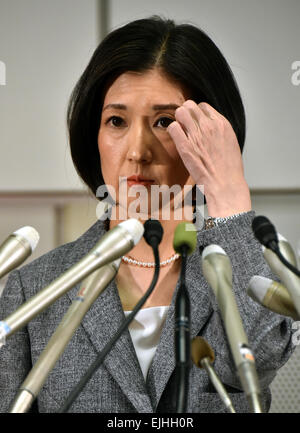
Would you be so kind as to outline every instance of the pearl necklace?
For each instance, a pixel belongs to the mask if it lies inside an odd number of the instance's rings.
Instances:
[[[146,262],[138,261],[129,256],[122,256],[122,261],[129,264],[142,267],[146,267],[150,268],[155,267],[155,262]],[[164,261],[160,262],[160,266],[162,267],[166,266],[171,263],[178,259],[181,256],[177,253],[176,253],[173,255],[168,259]]]

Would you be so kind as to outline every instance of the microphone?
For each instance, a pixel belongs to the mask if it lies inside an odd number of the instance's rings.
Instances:
[[[280,251],[284,256],[289,262],[292,266],[297,267],[297,260],[296,255],[292,247],[285,237],[279,233],[277,233],[278,239],[278,246]]]
[[[287,268],[278,255],[271,250],[262,246],[264,258],[270,267],[272,271],[276,274],[287,289],[290,295],[297,312],[298,318],[300,315],[300,279],[294,272]],[[287,241],[283,236],[279,235],[279,243],[278,250],[285,261],[291,263],[291,266],[296,266],[296,258],[294,253],[290,245]]]
[[[0,246],[0,279],[12,270],[18,266],[26,260],[32,253],[36,247],[39,241],[40,237],[38,233],[34,228],[29,226],[25,226],[17,230],[10,235]]]
[[[143,234],[144,230],[143,224],[135,219],[130,219],[122,222],[107,232],[92,249],[92,250],[77,263],[47,286],[36,294],[0,323],[0,348],[5,342],[5,338],[10,336],[57,300],[61,296],[95,270],[121,257],[133,248],[139,241]]]
[[[229,343],[239,378],[250,405],[252,411],[256,413],[262,413],[260,397],[260,389],[255,364],[254,356],[249,346],[248,341],[238,309],[232,288],[232,268],[229,258],[225,252],[220,246],[212,244],[204,248],[202,255],[202,267],[204,276],[214,292],[220,309]]]
[[[124,331],[132,321],[137,313],[141,308],[153,291],[158,280],[160,269],[160,264],[158,246],[161,241],[163,234],[163,228],[158,220],[148,219],[144,225],[144,237],[146,241],[153,249],[155,260],[155,269],[152,281],[148,289],[135,306],[131,313],[129,314],[121,324],[113,338],[107,343],[102,351],[97,356],[95,360],[88,369],[77,384],[75,386],[58,412],[59,413],[66,413],[87,383],[103,362],[105,358]]]
[[[252,223],[252,227],[254,234],[261,244],[274,252],[282,263],[291,271],[300,278],[300,271],[296,268],[297,265],[293,265],[286,259],[285,255],[281,253],[279,246],[279,240],[277,236],[276,230],[273,224],[266,217],[262,216],[258,216],[253,219]]]
[[[287,289],[283,285],[276,281],[260,276],[253,276],[250,280],[249,285],[247,288],[247,294],[256,302],[260,304],[274,312],[279,314],[291,317],[295,320],[299,320],[300,318],[294,306],[293,302],[289,293]]]
[[[95,271],[83,281],[77,294],[71,305],[54,333],[32,369],[20,387],[19,391],[8,413],[23,413],[28,411],[44,384],[49,374],[52,370],[79,326],[84,316],[94,302],[117,274],[120,265],[121,259],[115,261],[106,265]]]
[[[234,407],[228,394],[226,390],[211,364],[213,364],[215,357],[213,349],[203,337],[197,336],[192,340],[192,345],[191,349],[192,355],[192,359],[195,365],[199,368],[205,368],[206,371],[212,383],[226,407],[231,413],[235,413]]]
[[[274,252],[277,248],[278,244],[278,239],[276,230],[274,225],[270,221],[269,219],[263,216],[256,216],[252,222],[252,229],[256,238],[258,239],[260,243],[268,248],[272,249]]]
[[[163,229],[161,223],[157,220],[153,219],[149,219],[145,222],[144,227],[144,239],[146,240],[147,244],[151,246],[153,250],[156,250],[162,239],[163,235]]]
[[[190,301],[185,279],[187,255],[191,254],[195,249],[197,242],[197,234],[195,226],[191,223],[183,222],[176,226],[173,241],[173,247],[176,252],[181,255],[182,261],[180,280],[180,285],[176,296],[175,305],[175,353],[176,365],[175,374],[177,382],[177,394],[176,413],[186,413],[188,390],[189,373],[191,356],[190,353]]]

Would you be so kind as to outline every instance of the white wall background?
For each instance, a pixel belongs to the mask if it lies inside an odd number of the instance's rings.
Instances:
[[[80,189],[81,185],[72,165],[67,143],[66,114],[68,99],[72,90],[98,43],[99,31],[98,4],[97,0],[0,0],[0,60],[6,64],[6,86],[0,86],[0,191],[63,190]]]

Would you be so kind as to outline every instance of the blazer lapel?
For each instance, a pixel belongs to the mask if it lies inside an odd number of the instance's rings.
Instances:
[[[150,399],[145,382],[128,329],[122,333],[122,334],[105,358],[103,363],[117,383],[138,412],[153,412]],[[114,279],[92,305],[82,320],[81,325],[89,336],[91,342],[99,354],[116,333],[120,325],[125,319],[125,315],[123,311],[115,281]],[[67,260],[71,266],[83,257],[93,246],[106,231],[102,222],[98,222],[85,234],[75,244],[76,252],[70,257]],[[81,284],[78,284],[67,293],[71,303],[76,296]],[[84,246],[80,249],[81,241]]]
[[[153,410],[144,379],[128,329],[125,330],[106,356],[103,363],[122,390],[138,412],[153,412]],[[117,332],[120,325],[126,319],[120,301],[115,281],[112,281],[105,291],[104,291],[92,306],[83,319],[82,325],[98,353],[100,353]]]

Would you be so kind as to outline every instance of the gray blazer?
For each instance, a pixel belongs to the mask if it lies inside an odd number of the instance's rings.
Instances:
[[[145,383],[128,329],[121,337],[107,356],[104,363],[94,375],[68,412],[116,413],[121,412],[173,412],[176,392],[174,377],[174,305],[178,282],[156,352]],[[264,260],[260,245],[253,236],[251,222],[255,214],[251,211],[218,227],[198,232],[198,246],[216,243],[226,251],[230,258],[233,270],[234,291],[249,343],[254,353],[262,390],[265,410],[269,409],[271,400],[269,386],[279,368],[288,360],[294,348],[291,342],[291,320],[273,313],[257,304],[246,293],[245,289],[252,275],[260,275],[274,278]],[[100,351],[114,334],[125,317],[114,280],[92,306],[44,385],[32,409],[41,412],[56,412]],[[213,293],[202,274],[199,248],[188,259],[186,276],[191,303],[191,336],[202,335],[210,344],[216,353],[214,367],[228,391],[237,412],[249,412],[249,407],[236,374],[220,312]],[[6,344],[0,351],[0,412],[7,412],[18,389],[49,340],[77,293],[79,285],[77,285],[26,326],[8,339]],[[20,305],[82,258],[94,245],[105,232],[104,222],[99,221],[77,240],[57,248],[18,270],[11,273],[0,301],[0,320],[4,319]],[[188,412],[226,412],[222,402],[209,381],[206,372],[192,365],[189,383]]]

